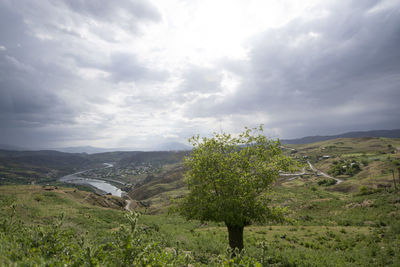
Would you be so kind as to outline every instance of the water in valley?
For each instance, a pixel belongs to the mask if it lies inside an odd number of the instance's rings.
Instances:
[[[83,171],[79,172],[64,176],[59,179],[60,181],[68,183],[78,184],[89,185],[93,187],[94,187],[102,192],[109,193],[113,194],[111,195],[122,197],[125,192],[111,184],[106,181],[98,179],[80,177],[79,174],[81,174],[85,172],[86,171]],[[107,166],[103,168],[106,168],[113,167],[113,165],[109,163],[103,163]]]

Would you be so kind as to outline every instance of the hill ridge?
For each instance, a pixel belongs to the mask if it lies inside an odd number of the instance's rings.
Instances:
[[[292,139],[283,139],[281,140],[282,144],[307,144],[317,142],[324,141],[341,138],[348,138],[371,137],[377,137],[396,138],[400,138],[400,129],[393,129],[391,130],[382,130],[360,131],[355,131],[334,135],[330,135],[322,136],[318,135],[314,136],[308,136],[300,138]]]

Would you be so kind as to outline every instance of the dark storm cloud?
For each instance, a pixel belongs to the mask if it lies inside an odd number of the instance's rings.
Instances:
[[[161,17],[148,1],[66,1],[62,2],[50,1],[14,1],[0,0],[0,138],[1,142],[25,146],[45,146],[52,142],[95,137],[97,131],[77,125],[77,120],[82,116],[90,116],[96,111],[92,108],[102,102],[108,101],[102,95],[104,91],[96,81],[86,80],[78,74],[78,68],[85,62],[92,61],[90,67],[108,70],[116,80],[126,79],[126,75],[133,75],[135,79],[143,79],[141,75],[148,76],[149,71],[132,57],[128,58],[128,63],[123,66],[113,59],[110,64],[107,56],[98,56],[93,48],[93,42],[86,39],[82,32],[87,32],[103,39],[119,27],[137,33],[139,24],[145,21],[158,21]],[[102,28],[91,21],[110,22]],[[135,70],[128,70],[131,66]]]
[[[397,103],[400,98],[400,52],[398,48],[400,43],[400,3],[386,9],[377,6],[383,2],[371,1],[337,1],[327,9],[327,16],[306,20],[298,19],[278,29],[268,31],[254,38],[249,61],[240,63],[241,67],[237,68],[238,63],[233,64],[227,63],[225,67],[243,78],[239,91],[226,97],[212,101],[201,99],[187,110],[189,116],[209,116],[235,114],[251,114],[255,112],[263,112],[268,117],[267,126],[285,129],[283,133],[287,136],[297,136],[303,134],[325,133],[356,129],[396,128],[400,123],[400,108]]]
[[[0,127],[6,126],[6,122],[13,121],[13,124],[19,123],[32,125],[57,121],[66,121],[65,115],[69,115],[71,111],[63,105],[62,101],[53,90],[52,83],[49,78],[54,74],[59,74],[64,77],[69,77],[68,73],[59,66],[50,62],[45,62],[40,55],[42,50],[52,49],[46,44],[32,37],[23,22],[23,18],[11,10],[1,8],[0,11],[0,31],[2,35],[1,45],[5,47],[0,53]],[[13,28],[8,27],[10,22]]]

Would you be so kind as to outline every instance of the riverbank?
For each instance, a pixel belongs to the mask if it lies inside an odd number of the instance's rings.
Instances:
[[[114,196],[122,197],[127,194],[127,193],[123,191],[119,188],[109,183],[109,181],[101,180],[99,179],[87,178],[79,176],[79,175],[92,170],[94,169],[89,169],[91,170],[82,171],[64,176],[59,179],[59,181],[66,183],[78,184],[83,185],[88,185],[95,189],[96,192],[100,194],[110,194]],[[105,167],[98,169],[103,169],[113,167],[113,164],[109,163],[104,163]]]

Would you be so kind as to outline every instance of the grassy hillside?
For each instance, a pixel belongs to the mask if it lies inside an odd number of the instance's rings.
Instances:
[[[94,193],[78,190],[74,188],[59,188],[52,186],[14,185],[12,186],[0,186],[0,207],[2,217],[6,215],[12,205],[14,204],[17,218],[28,224],[40,224],[45,225],[57,219],[61,214],[65,214],[64,225],[73,230],[79,233],[84,233],[87,231],[94,237],[99,237],[103,236],[113,228],[118,226],[123,217],[120,211],[124,210],[125,204],[125,200],[117,197],[107,196],[100,196]]]
[[[169,164],[173,164],[181,162],[184,156],[190,152],[184,151],[158,151],[156,152],[140,152],[125,158],[119,161],[118,164],[119,166],[140,165],[138,164],[148,163],[158,168],[164,165]]]
[[[293,148],[297,150],[300,155],[319,156],[329,154],[337,156],[351,154],[349,155],[356,154],[368,153],[373,154],[381,154],[392,153],[393,151],[398,152],[400,145],[400,139],[384,138],[363,137],[361,138],[343,138],[319,142],[307,144],[297,145],[285,145],[285,147]]]
[[[400,166],[400,139],[378,138],[344,138],[303,145],[285,145],[284,150],[302,164],[299,171],[304,167],[305,174],[297,178],[291,177],[283,177],[279,179],[276,184],[275,190],[280,190],[279,188],[316,188],[329,192],[334,191],[354,194],[358,192],[363,186],[370,190],[383,189],[393,187],[393,170],[400,189],[400,180],[398,170]],[[172,165],[172,169],[156,174],[148,175],[142,184],[137,185],[129,194],[132,198],[145,202],[149,205],[148,211],[164,210],[169,205],[171,198],[178,198],[183,195],[186,190],[182,175],[184,171],[180,165]],[[346,174],[340,175],[331,174],[332,176],[337,177],[344,181],[340,184],[327,186],[320,182],[324,180],[330,180],[325,177],[317,174],[307,164],[308,160],[316,168],[328,174],[335,162],[342,167],[348,163],[349,165],[354,161],[360,166],[360,170],[351,175]]]
[[[304,168],[305,174],[292,177],[286,176],[277,180],[271,196],[272,204],[289,208],[287,217],[291,223],[281,225],[272,223],[267,226],[259,225],[246,227],[245,240],[248,253],[255,257],[259,257],[261,243],[266,246],[266,256],[270,261],[291,262],[288,266],[304,265],[317,266],[366,266],[400,264],[400,253],[398,244],[400,244],[400,194],[394,188],[391,170],[397,171],[400,147],[400,139],[374,138],[346,138],[304,145],[285,145],[285,151],[302,163],[299,172]],[[177,171],[164,173],[130,192],[130,196],[150,205],[144,210],[151,214],[167,211],[172,199],[179,199],[186,191],[181,174]],[[199,224],[189,229],[176,231],[175,235],[188,249],[218,254],[223,249],[227,238],[224,225],[203,225]],[[328,184],[320,182],[328,179],[314,171],[308,166],[307,161],[319,170],[328,173],[334,162],[342,160],[345,162],[358,161],[361,169],[352,175],[344,174],[338,176],[343,182],[339,184]],[[172,226],[165,226],[166,219],[157,226],[172,232]],[[396,171],[395,173],[396,181],[400,182]],[[203,241],[194,241],[196,236]],[[213,238],[219,241],[205,241]],[[158,216],[148,216],[153,219]],[[214,242],[212,247],[208,242]],[[193,242],[199,242],[196,246]]]
[[[274,203],[289,207],[291,221],[283,224],[272,223],[264,225],[253,225],[245,228],[245,256],[261,263],[279,266],[398,266],[400,259],[399,243],[400,239],[400,197],[398,193],[382,191],[364,195],[360,194],[350,195],[339,192],[333,192],[296,185],[283,184],[276,189],[273,197]],[[37,186],[1,186],[0,221],[10,216],[12,203],[14,203],[17,217],[13,221],[20,219],[29,225],[54,225],[61,213],[65,213],[63,231],[75,233],[63,241],[68,247],[73,245],[67,242],[79,236],[84,236],[86,246],[93,250],[92,258],[99,260],[96,255],[105,249],[100,247],[114,241],[115,236],[122,224],[128,223],[121,210],[102,207],[86,198],[88,193],[66,188],[49,191]],[[173,214],[161,214],[157,215],[145,215],[140,218],[140,229],[146,229],[146,237],[158,243],[164,252],[178,251],[190,255],[189,261],[195,266],[204,265],[221,266],[221,258],[226,257],[227,239],[226,229],[223,224],[193,221],[189,222]],[[0,246],[0,263],[9,256],[2,248],[4,242]],[[10,231],[2,233],[0,222],[0,238],[9,236]],[[54,256],[41,259],[47,262],[51,260]]]
[[[70,188],[62,188],[16,185],[18,186],[0,186],[0,266],[145,266],[184,265],[188,260],[182,252],[169,252],[164,250],[165,244],[161,235],[149,226],[137,223],[137,217],[124,211],[125,201],[118,197],[102,196]]]
[[[400,139],[380,138],[344,138],[303,145],[285,145],[285,147],[290,149],[290,153],[305,164],[308,159],[316,168],[330,175],[345,180],[342,184],[332,187],[331,190],[337,190],[351,192],[356,192],[361,186],[365,186],[369,188],[384,188],[393,186],[393,173],[397,182],[400,182],[399,172],[400,164]],[[346,173],[344,169],[353,164],[358,165],[360,170],[355,170]],[[344,171],[336,171],[341,169]]]
[[[337,135],[325,136],[309,136],[301,138],[296,139],[282,140],[283,145],[284,144],[308,144],[335,139],[344,138],[352,138],[375,137],[396,138],[400,138],[400,129],[395,129],[391,130],[377,130],[369,131],[353,132],[349,132]]]
[[[61,176],[81,170],[96,166],[97,163],[87,158],[82,154],[73,154],[54,151],[12,151],[0,150],[0,185],[5,184],[19,184],[42,183],[48,183],[55,180]]]
[[[133,199],[140,201],[146,208],[146,213],[156,213],[165,212],[170,204],[172,199],[176,199],[182,197],[186,192],[186,188],[185,184],[183,180],[183,174],[184,170],[180,163],[175,165],[171,166],[164,171],[158,174],[153,175],[149,175],[143,182],[143,184],[136,187],[129,192],[129,196]]]
[[[114,162],[118,162],[124,159],[143,152],[137,151],[118,151],[114,152],[108,152],[98,153],[87,155],[87,154],[84,156],[91,160],[99,163]]]
[[[271,204],[287,208],[287,221],[282,223],[255,224],[245,228],[245,252],[239,260],[243,266],[400,266],[400,190],[395,190],[391,170],[397,170],[400,146],[400,139],[372,138],[339,139],[304,145],[285,145],[285,152],[298,159],[303,165],[299,167],[297,176],[283,176],[276,182],[271,195]],[[145,213],[139,220],[141,244],[146,247],[140,247],[134,234],[129,246],[116,237],[129,221],[124,215],[124,201],[118,198],[111,199],[71,188],[61,188],[50,190],[40,186],[0,186],[0,220],[8,217],[14,204],[17,218],[29,225],[53,225],[61,213],[65,214],[63,229],[79,236],[85,233],[85,249],[89,248],[90,253],[85,256],[77,256],[80,250],[70,249],[76,259],[89,259],[100,264],[118,265],[125,252],[132,256],[134,246],[148,252],[146,258],[172,265],[236,266],[228,263],[226,227],[221,223],[187,221],[175,214],[166,212],[174,199],[178,200],[186,191],[182,176],[184,171],[179,163],[164,165],[160,172],[148,174],[129,194],[132,207]],[[0,244],[0,263],[10,262],[9,246],[17,246],[7,232],[2,232],[0,222],[0,236],[7,246]],[[349,172],[331,176],[344,180],[339,184],[320,182],[331,179],[321,175],[320,170],[327,174],[332,170],[337,171],[336,167]],[[360,168],[356,171],[343,168],[356,161]],[[69,247],[79,246],[79,241],[65,241]],[[311,163],[318,171],[312,170],[306,161]],[[51,258],[44,257],[42,262],[51,262]],[[154,241],[158,245],[148,245]]]

